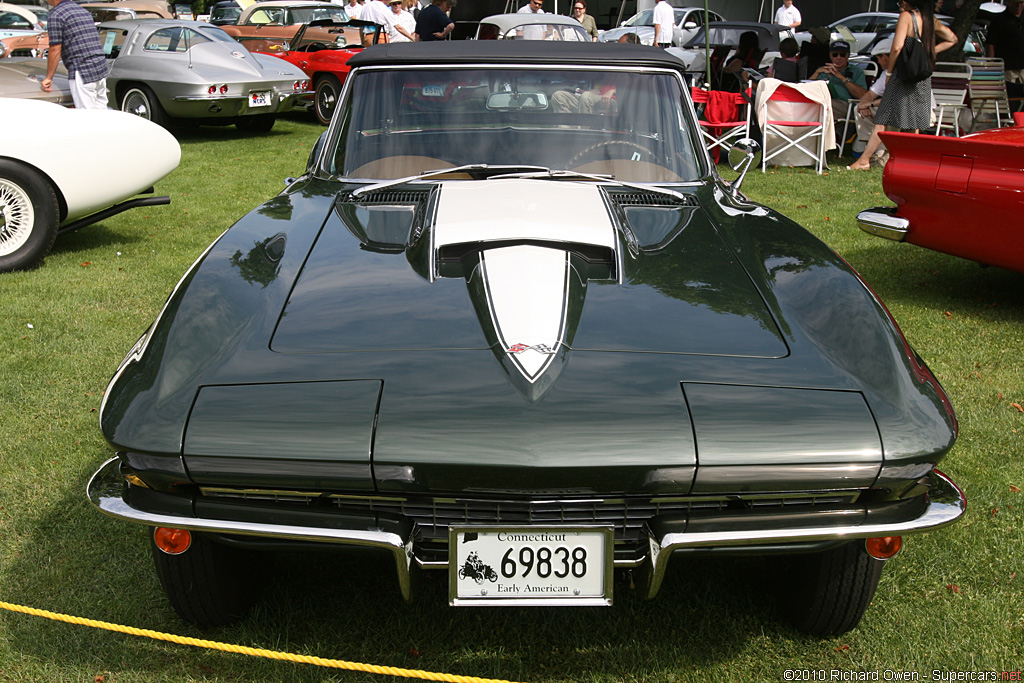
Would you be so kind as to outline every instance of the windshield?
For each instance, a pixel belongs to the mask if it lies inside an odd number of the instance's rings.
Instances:
[[[539,167],[613,176],[617,180],[632,182],[673,182],[697,180],[702,170],[696,151],[700,141],[677,74],[666,71],[498,68],[367,70],[352,75],[341,115],[343,128],[335,140],[328,171],[339,176],[364,179],[396,179],[433,170],[472,164]]]

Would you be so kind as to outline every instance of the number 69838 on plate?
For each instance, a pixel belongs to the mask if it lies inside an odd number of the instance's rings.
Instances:
[[[449,592],[451,605],[608,605],[612,604],[613,550],[614,536],[612,527],[450,527],[449,532]]]

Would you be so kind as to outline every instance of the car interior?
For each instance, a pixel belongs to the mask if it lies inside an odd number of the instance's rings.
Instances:
[[[344,177],[394,179],[467,164],[520,165],[611,175],[620,180],[640,182],[676,182],[698,179],[700,171],[691,128],[683,112],[681,88],[672,75],[558,70],[487,69],[441,70],[425,69],[366,73],[354,79],[343,117],[345,129],[338,143],[331,171]]]

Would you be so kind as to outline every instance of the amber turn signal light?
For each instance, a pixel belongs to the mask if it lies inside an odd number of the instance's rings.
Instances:
[[[900,550],[902,546],[902,537],[898,536],[893,536],[889,537],[876,537],[866,539],[865,544],[866,550],[870,556],[876,559],[883,560],[889,559],[896,555]]]
[[[170,555],[178,555],[187,551],[191,544],[191,535],[188,530],[159,527],[154,530],[154,541],[157,547],[162,551]]]

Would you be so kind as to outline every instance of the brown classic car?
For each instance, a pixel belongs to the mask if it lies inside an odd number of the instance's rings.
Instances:
[[[162,0],[118,0],[113,2],[93,2],[83,3],[82,7],[87,9],[97,23],[122,19],[162,18],[171,19],[175,17],[167,3]]]
[[[268,0],[253,4],[243,10],[236,24],[222,26],[224,31],[237,39],[291,40],[295,35],[299,27],[312,21],[329,20],[336,22],[344,22],[349,20],[343,6],[317,0]],[[361,35],[359,27],[351,27],[345,35],[345,44],[361,44]],[[250,49],[261,49],[246,42]]]

